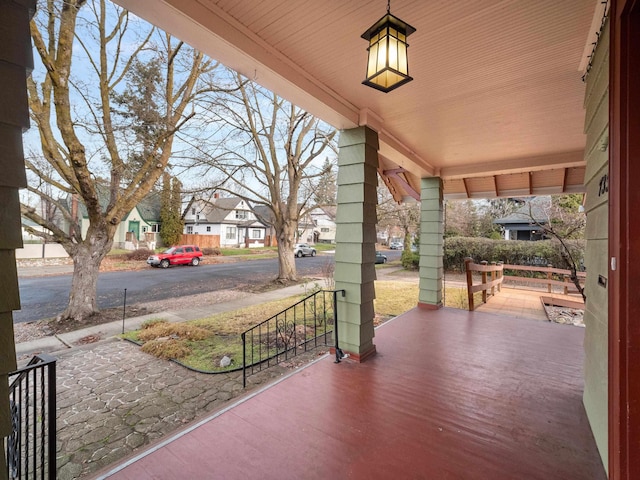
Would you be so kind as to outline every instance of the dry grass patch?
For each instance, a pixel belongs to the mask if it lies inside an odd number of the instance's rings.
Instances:
[[[191,349],[185,340],[168,338],[158,338],[145,342],[142,346],[142,351],[162,359],[182,359],[191,353]]]
[[[175,359],[192,368],[208,372],[221,372],[236,368],[242,364],[242,344],[240,334],[245,330],[288,308],[304,296],[300,295],[265,304],[248,307],[236,311],[217,314],[210,317],[183,323],[171,323],[161,319],[152,319],[145,322],[140,330],[128,333],[123,336],[134,341],[143,343],[142,350],[147,353],[163,359]],[[225,356],[232,358],[232,364],[226,368],[220,367],[220,359]]]
[[[206,329],[187,323],[173,323],[159,322],[141,330],[138,334],[138,339],[145,342],[164,337],[169,337],[176,340],[180,339],[194,341],[204,340],[206,338],[211,335],[212,332]]]

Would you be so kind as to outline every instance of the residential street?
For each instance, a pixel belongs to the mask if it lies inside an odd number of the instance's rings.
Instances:
[[[206,259],[199,267],[183,266],[175,266],[168,269],[152,268],[129,271],[105,272],[100,274],[98,282],[98,305],[100,309],[119,307],[123,305],[125,288],[127,297],[127,305],[150,302],[157,300],[227,289],[245,289],[268,282],[277,275],[278,263],[275,259],[251,260],[229,263],[207,264]],[[20,295],[22,310],[14,312],[15,323],[32,321],[54,317],[63,311],[67,304],[71,282],[71,274],[19,278]],[[295,259],[300,277],[324,276],[323,270],[328,263],[334,263],[333,255],[325,255]],[[399,258],[401,252],[387,251],[388,260]]]

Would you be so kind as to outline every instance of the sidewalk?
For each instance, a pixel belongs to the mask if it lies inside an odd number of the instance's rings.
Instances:
[[[212,305],[207,305],[176,311],[157,312],[138,317],[129,318],[125,319],[125,332],[139,329],[144,321],[151,318],[158,319],[165,319],[170,322],[180,322],[203,318],[222,312],[238,310],[245,307],[269,302],[304,293],[302,285],[295,285],[258,294],[252,294],[239,299]],[[82,329],[40,338],[16,344],[16,354],[19,358],[37,353],[50,353],[55,355],[68,350],[77,346],[81,339],[91,336],[104,340],[114,337],[122,333],[123,327],[122,320],[88,327]]]

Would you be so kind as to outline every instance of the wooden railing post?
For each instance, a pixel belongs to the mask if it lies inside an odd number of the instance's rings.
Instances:
[[[474,296],[471,288],[473,284],[472,272],[468,266],[473,262],[473,258],[465,258],[465,266],[467,283],[468,301],[468,307],[469,311],[474,311]]]
[[[570,277],[568,275],[564,275],[564,281],[566,285],[564,287],[564,295],[568,295],[569,292],[568,291],[569,285],[568,287]]]
[[[548,293],[550,293],[552,292],[552,286],[550,281],[552,280],[552,273],[553,272],[549,271],[547,273],[547,280],[549,280],[548,285],[547,283]],[[550,263],[546,266],[550,269],[553,267]]]
[[[492,270],[491,272],[491,276],[492,284],[494,280],[495,281],[497,275],[497,271],[496,270]],[[495,296],[495,287],[496,286],[492,285],[491,290],[491,295],[494,296]],[[496,266],[496,262],[494,260],[492,263],[491,261],[491,266]]]
[[[498,271],[498,278],[502,278],[503,276],[503,269],[502,269]],[[501,288],[502,282],[501,280],[498,284],[498,292],[501,292]],[[499,262],[496,264],[500,265],[503,265],[503,262]]]
[[[483,288],[482,293],[482,299],[483,303],[487,303],[487,292],[486,288]],[[482,284],[486,284],[487,282],[487,274],[486,270],[481,272],[482,278]],[[488,261],[481,261],[480,264],[484,266],[488,265]]]

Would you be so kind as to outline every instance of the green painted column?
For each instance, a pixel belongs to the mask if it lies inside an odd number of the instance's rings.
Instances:
[[[338,202],[336,222],[336,248],[334,277],[336,289],[344,289],[346,293],[345,297],[338,296],[337,310],[338,314],[339,347],[354,360],[361,361],[375,353],[373,320],[374,312],[373,301],[375,297],[374,281],[376,280],[375,264],[376,223],[378,148],[378,133],[367,127],[359,127],[342,132],[339,139],[338,176]]]
[[[419,307],[436,309],[442,307],[443,269],[443,243],[444,224],[443,211],[442,180],[438,177],[431,177],[421,179],[421,209],[420,232],[420,251],[419,272],[420,280]]]

